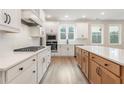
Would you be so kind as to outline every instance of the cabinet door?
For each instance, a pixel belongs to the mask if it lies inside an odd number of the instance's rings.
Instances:
[[[41,52],[38,56],[38,82],[40,82],[43,76],[46,71],[47,65],[47,59],[46,61],[47,55],[45,50],[41,55]]]
[[[82,73],[83,71],[87,78],[88,76],[88,67],[89,61],[88,63],[89,60],[87,55],[86,55],[84,50],[82,50],[82,56],[81,60],[82,58],[81,63],[81,67]]]
[[[43,65],[42,63],[43,70],[42,68],[43,72],[43,76],[45,74],[47,67],[47,63],[46,58],[47,57],[43,56]]]
[[[67,50],[68,56],[74,56],[74,45],[68,45]]]
[[[19,29],[20,28],[21,18],[21,11],[17,9],[5,9],[4,11],[8,14],[9,18],[8,23],[9,26],[15,28],[15,29]]]
[[[61,45],[61,50],[60,48],[61,53],[60,51],[60,56],[67,56],[67,45]]]
[[[101,82],[101,78],[98,74],[98,71],[99,65],[93,61],[90,60],[89,65],[89,78],[90,82],[96,84],[100,84]]]
[[[88,38],[88,23],[76,23],[76,29],[77,27],[76,36],[78,38]]]
[[[82,53],[80,48],[79,50],[79,64],[80,68],[82,64]]]
[[[120,78],[110,72],[102,67],[101,67],[100,71],[99,71],[101,75],[101,83],[104,84],[120,84]]]
[[[61,45],[58,45],[57,55],[55,56],[60,56],[61,54]]]
[[[51,62],[51,52],[48,52],[47,55],[47,68]]]
[[[33,65],[26,70],[14,79],[15,80],[10,81],[10,84],[33,84],[37,83],[36,80],[36,74],[37,76],[36,69],[36,65],[33,64]]]
[[[82,53],[81,60],[82,58],[81,63],[81,68],[82,72],[86,73],[85,72],[85,56],[82,50]]]
[[[88,79],[88,72],[89,64],[89,60],[88,56],[85,56],[85,74]]]
[[[43,58],[41,54],[39,57],[38,55],[38,81],[39,83],[43,75]]]
[[[81,67],[81,52],[79,48],[77,48],[77,61],[79,66]]]
[[[21,10],[15,9],[1,9],[0,12],[0,27],[1,25],[0,29],[4,31],[13,32],[18,32],[19,29],[20,31],[21,19]]]

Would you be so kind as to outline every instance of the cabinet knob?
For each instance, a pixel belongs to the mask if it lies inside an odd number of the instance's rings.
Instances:
[[[104,66],[108,66],[108,64],[104,64]]]
[[[94,58],[96,57],[91,57]]]
[[[23,67],[19,68],[20,71],[24,70],[23,69]]]
[[[33,59],[33,61],[36,61],[36,59]]]
[[[35,69],[33,72],[34,73],[36,73]]]

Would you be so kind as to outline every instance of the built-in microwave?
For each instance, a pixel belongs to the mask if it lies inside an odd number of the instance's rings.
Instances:
[[[47,35],[47,40],[57,40],[57,39],[56,35]]]

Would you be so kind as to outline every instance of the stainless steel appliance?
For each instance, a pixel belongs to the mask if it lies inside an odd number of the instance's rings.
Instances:
[[[48,33],[47,37],[47,41],[52,40],[57,40],[57,36],[55,35],[49,35]]]
[[[35,52],[46,47],[42,46],[29,46],[31,47],[27,47],[16,49],[14,49],[14,52]]]
[[[43,40],[44,39],[40,38],[40,46],[44,45],[43,44]]]
[[[46,39],[47,39],[46,44],[47,46],[51,46],[51,52],[57,52],[58,43],[57,40],[57,35],[47,34]]]
[[[57,45],[58,47],[57,41],[47,41],[46,44],[47,46],[51,46],[51,51],[53,52],[57,52]]]

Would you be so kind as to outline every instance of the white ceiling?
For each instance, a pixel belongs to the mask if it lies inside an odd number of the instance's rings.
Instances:
[[[46,20],[50,20],[54,21],[58,20],[57,21],[69,20],[71,21],[82,20],[97,20],[95,19],[100,20],[124,20],[124,9],[110,9],[112,10],[106,9],[44,9],[46,16]],[[104,15],[100,14],[103,12],[104,12]],[[67,15],[68,15],[68,18],[64,17]],[[85,18],[81,17],[83,16],[87,16]]]

